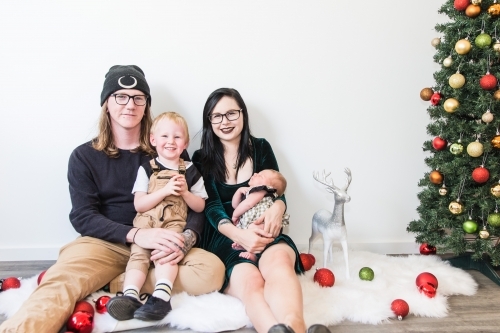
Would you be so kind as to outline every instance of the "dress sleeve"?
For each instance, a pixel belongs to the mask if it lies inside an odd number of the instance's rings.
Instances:
[[[76,231],[83,236],[89,236],[115,243],[126,244],[126,235],[132,228],[132,226],[113,221],[101,214],[99,210],[100,204],[100,198],[98,189],[88,165],[87,159],[75,150],[70,157],[68,167],[68,174],[69,190],[72,204],[72,208],[69,217],[72,224]]]

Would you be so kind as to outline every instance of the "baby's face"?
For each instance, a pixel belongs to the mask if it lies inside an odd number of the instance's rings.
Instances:
[[[254,186],[265,185],[269,185],[269,179],[264,171],[261,171],[261,172],[253,174],[249,181],[249,185],[253,187]]]

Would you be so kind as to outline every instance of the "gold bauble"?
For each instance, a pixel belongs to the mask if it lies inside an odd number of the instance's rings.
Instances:
[[[479,5],[473,4],[469,4],[471,5],[468,5],[465,11],[465,15],[471,18],[474,18],[478,16],[481,12],[481,8]]]
[[[437,37],[435,39],[434,37],[431,41],[431,45],[435,47],[436,47],[441,43],[441,39]]]
[[[494,117],[493,113],[490,112],[490,110],[487,110],[482,116],[482,118],[481,118],[483,122],[487,123],[491,123],[493,121]]]
[[[443,183],[443,186],[439,189],[439,193],[441,196],[445,196],[448,192],[447,188],[446,188]]]
[[[494,197],[499,198],[500,196],[500,182],[496,184],[491,187],[490,190],[491,193]]]
[[[493,98],[496,100],[500,100],[500,90],[496,90],[493,95]]]
[[[490,16],[492,17],[496,17],[500,16],[500,4],[494,3],[489,7],[487,11]]]
[[[478,157],[482,155],[483,153],[483,146],[480,142],[476,141],[475,142],[471,142],[467,147],[467,152],[470,156],[474,157]]]
[[[479,235],[481,239],[485,239],[489,238],[489,233],[486,228],[487,227],[483,227],[483,228],[479,233]]]
[[[452,88],[457,89],[462,88],[465,83],[465,77],[461,74],[457,72],[458,73],[453,74],[449,79],[449,84]]]
[[[500,53],[500,42],[498,41],[497,41],[493,44],[493,48],[495,52]]]
[[[477,5],[481,4],[481,0],[471,0],[471,3]]]
[[[443,106],[446,112],[452,113],[456,111],[460,104],[455,98],[449,98],[444,102]]]
[[[439,171],[435,170],[430,173],[429,178],[430,182],[437,185],[442,183],[443,181],[443,176]]]
[[[448,57],[443,60],[443,66],[448,67],[450,67],[453,63],[453,58],[452,60],[451,56]]]
[[[491,139],[491,143],[494,148],[500,148],[500,135],[496,135]]]
[[[458,41],[457,41],[455,45],[455,51],[459,54],[463,55],[468,53],[471,49],[471,46],[470,42],[466,39],[462,39]]]
[[[425,101],[429,101],[434,93],[434,91],[430,88],[425,88],[421,90],[420,94],[420,98]]]
[[[464,210],[464,206],[457,198],[457,201],[452,201],[449,205],[449,209],[452,214],[457,215],[461,214]]]

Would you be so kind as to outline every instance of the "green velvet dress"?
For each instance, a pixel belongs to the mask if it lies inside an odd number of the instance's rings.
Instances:
[[[219,232],[217,227],[220,220],[225,219],[230,219],[234,210],[232,206],[232,199],[234,194],[239,187],[248,186],[248,180],[239,184],[230,185],[216,181],[211,177],[204,178],[205,186],[208,196],[206,201],[205,212],[208,222],[205,224],[203,233],[201,238],[200,247],[217,255],[225,265],[226,271],[224,284],[221,290],[222,291],[227,287],[232,270],[236,264],[244,262],[251,263],[257,266],[260,258],[260,254],[257,255],[257,263],[238,256],[244,250],[234,250],[231,246],[233,241]],[[254,174],[266,169],[271,169],[278,170],[276,158],[268,141],[263,138],[251,138],[254,149],[253,163],[254,165]],[[290,237],[284,234],[280,234],[273,242],[269,244],[266,248],[281,241],[286,242],[289,246],[293,248],[296,254],[295,271],[298,273],[303,273],[304,269],[301,263],[298,250]],[[200,162],[200,151],[198,150],[193,155],[192,160],[196,167],[203,173],[203,166]],[[284,196],[281,198],[286,202]]]

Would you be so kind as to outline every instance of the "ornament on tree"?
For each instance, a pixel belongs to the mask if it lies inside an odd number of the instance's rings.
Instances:
[[[462,39],[458,41],[457,41],[455,45],[455,50],[458,54],[463,55],[467,54],[471,49],[471,46],[470,42],[466,39]]]
[[[494,197],[499,198],[500,196],[500,180],[498,183],[493,185],[490,189],[490,192]]]
[[[447,145],[447,141],[439,136],[438,136],[433,139],[432,144],[433,148],[439,151],[445,149]]]
[[[434,93],[433,94],[430,99],[431,104],[435,106],[438,105],[441,99],[441,94],[439,91]]]
[[[450,152],[454,155],[459,155],[463,152],[464,148],[462,144],[460,139],[455,143],[453,143],[450,147]]]
[[[488,72],[480,79],[480,82],[479,82],[482,89],[487,90],[492,90],[496,88],[497,84],[497,78],[493,75]]]
[[[500,100],[500,90],[496,90],[493,95],[493,98],[498,101]]]
[[[436,47],[441,43],[441,39],[437,37],[435,39],[434,37],[431,41],[431,45],[434,47]]]
[[[486,48],[490,46],[492,42],[492,40],[491,36],[483,31],[482,32],[482,33],[477,36],[475,40],[475,45],[479,48]]]
[[[456,111],[460,104],[455,98],[449,98],[444,102],[443,106],[446,112],[452,113]]]
[[[438,286],[438,281],[437,279],[432,273],[428,272],[423,272],[418,275],[416,279],[416,284],[419,291],[419,292],[424,294],[428,297],[431,298],[435,297]]]
[[[43,271],[38,275],[37,282],[37,283],[39,286],[42,280],[44,275],[45,275],[46,271],[47,270]]]
[[[483,239],[488,239],[490,235],[486,228],[486,226],[483,226],[483,228],[479,233],[480,238]]]
[[[395,299],[391,304],[391,309],[396,316],[397,316],[398,320],[401,320],[408,315],[409,311],[409,306],[407,302],[401,299]]]
[[[468,17],[473,18],[477,17],[481,12],[481,8],[479,5],[473,4],[469,4],[471,5],[468,5],[465,11],[465,15]]]
[[[461,214],[464,210],[464,206],[460,201],[458,198],[456,201],[452,201],[449,205],[449,209],[452,214],[457,215]]]
[[[20,280],[18,278],[14,277],[8,277],[8,278],[1,280],[0,279],[1,285],[0,291],[5,291],[11,289],[15,289],[20,288],[21,284]]]
[[[311,269],[313,265],[313,262],[311,258],[308,254],[304,253],[300,253],[300,259],[305,271],[307,271]]]
[[[486,123],[491,123],[493,121],[494,117],[494,116],[489,109],[482,115],[481,120]]]
[[[500,134],[498,130],[497,130],[496,134],[490,141],[492,147],[496,148],[500,148]]]
[[[443,60],[443,66],[448,67],[449,67],[453,64],[453,60],[451,56],[449,56]]]
[[[495,212],[488,215],[487,221],[490,226],[495,227],[500,227],[500,214],[499,214],[497,209],[495,209]]]
[[[429,179],[431,183],[438,185],[442,183],[444,178],[442,174],[437,169],[430,172]]]
[[[334,285],[335,281],[335,277],[333,273],[327,268],[319,268],[321,269],[316,269],[316,271],[314,275],[314,281],[318,283],[321,287],[331,287]]]
[[[474,181],[480,184],[484,183],[488,181],[490,175],[489,171],[485,168],[484,169],[484,165],[481,165],[481,166],[474,169],[472,173],[472,177]]]
[[[67,329],[72,332],[77,333],[91,333],[94,325],[93,320],[93,315],[87,312],[83,311],[79,311],[72,314],[69,318],[66,325]]]
[[[469,219],[463,222],[462,227],[465,233],[472,234],[477,232],[478,226],[477,222],[471,219],[473,218],[469,215]]]
[[[482,0],[471,0],[471,3],[475,5],[480,5]]]
[[[359,274],[359,278],[362,280],[368,281],[372,281],[374,278],[374,271],[369,267],[364,267],[360,269]]]
[[[420,98],[425,101],[429,101],[434,93],[434,91],[430,88],[423,88],[420,93]]]
[[[458,70],[456,73],[450,76],[449,80],[449,84],[452,88],[457,89],[462,88],[465,83],[465,78]]]
[[[499,40],[495,40],[497,41],[493,44],[493,50],[498,53],[500,53],[500,42]]]
[[[103,314],[107,312],[106,305],[108,301],[109,301],[111,297],[106,295],[104,295],[95,300],[92,301],[95,303],[96,310],[99,314]]]
[[[81,301],[76,302],[73,312],[73,313],[80,312],[86,312],[94,316],[95,312],[94,307],[88,302],[84,300],[79,300]]]
[[[470,1],[468,0],[454,0],[454,8],[459,11],[464,11],[470,3]]]
[[[479,141],[479,139],[475,139],[477,140],[468,144],[470,145],[467,146],[467,152],[470,156],[474,157],[478,157],[482,155],[483,153],[483,146]]]
[[[489,15],[493,18],[496,18],[500,16],[500,4],[495,3],[491,5],[490,5],[487,11]]]
[[[425,255],[432,255],[436,254],[437,250],[435,246],[430,245],[427,243],[422,243],[419,248],[419,250],[420,254]]]
[[[448,191],[444,183],[443,183],[442,187],[439,189],[439,193],[441,196],[445,196],[448,192]]]

